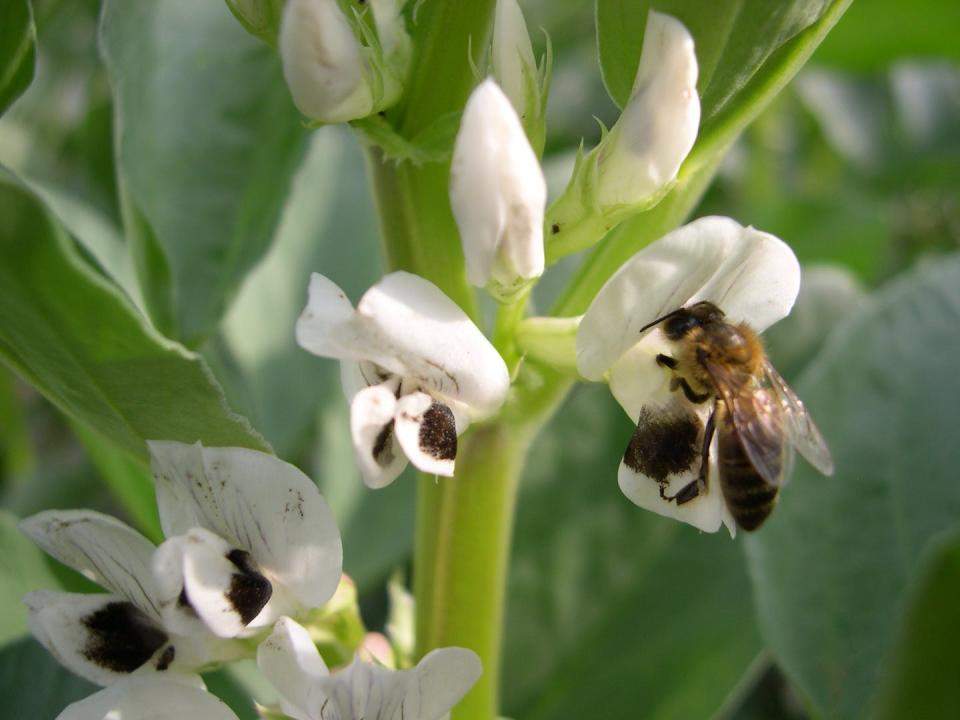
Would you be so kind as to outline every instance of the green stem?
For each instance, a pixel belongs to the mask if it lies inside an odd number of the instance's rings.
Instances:
[[[483,665],[483,676],[453,711],[453,720],[491,720],[497,716],[501,645],[506,579],[517,486],[531,435],[501,424],[478,427],[467,436],[458,452],[456,477],[452,478],[421,477],[419,483],[415,591],[417,600],[418,656],[436,647],[457,646],[468,647],[479,655]]]

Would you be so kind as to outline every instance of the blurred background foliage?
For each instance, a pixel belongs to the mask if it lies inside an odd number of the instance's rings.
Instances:
[[[616,488],[616,467],[633,428],[603,386],[579,386],[534,447],[520,496],[509,588],[503,711],[515,719],[618,718],[950,718],[960,716],[960,662],[955,651],[960,614],[960,481],[955,436],[960,420],[956,359],[960,354],[960,6],[953,0],[857,0],[800,75],[737,141],[694,215],[723,214],[773,233],[791,243],[804,265],[804,286],[795,312],[767,334],[771,358],[806,400],[837,457],[837,477],[823,479],[801,464],[768,526],[751,538],[708,536],[634,508]],[[97,51],[98,0],[35,0],[36,75],[30,88],[0,119],[0,162],[14,174],[0,176],[1,307],[0,428],[0,686],[7,718],[47,718],[91,688],[62,670],[28,635],[19,596],[28,588],[85,586],[18,536],[15,519],[46,508],[90,507],[114,513],[157,537],[149,474],[121,431],[107,438],[66,417],[36,390],[37,385],[63,409],[91,382],[130,427],[155,434],[179,421],[110,403],[111,379],[130,369],[119,356],[99,376],[54,389],[37,356],[65,332],[56,315],[80,297],[104,310],[90,321],[89,362],[104,357],[96,322],[130,323],[149,362],[131,379],[176,395],[189,381],[215,414],[222,400],[251,422],[210,420],[238,444],[269,445],[315,477],[337,514],[344,535],[345,571],[356,580],[368,625],[379,628],[386,613],[385,581],[395,568],[409,569],[415,483],[407,476],[378,493],[365,491],[353,466],[337,367],[298,350],[291,330],[304,302],[309,269],[331,276],[355,300],[381,273],[380,247],[359,144],[345,127],[302,130],[267,50],[242,32],[222,4],[171,0],[154,14],[120,14]],[[555,55],[545,160],[552,187],[561,187],[581,137],[589,147],[618,112],[600,80],[591,3],[523,2],[529,28],[549,31]],[[210,678],[210,685],[251,718],[250,674],[242,669]],[[547,308],[577,260],[555,267],[537,290],[537,306]],[[8,290],[17,285],[42,308],[30,326],[22,328]],[[152,109],[150,131],[163,137],[158,153],[124,117]],[[136,309],[149,308],[159,330],[185,343],[173,349]],[[233,269],[215,296],[206,290],[226,262]],[[51,274],[44,263],[63,257],[65,271]],[[46,219],[40,197],[70,235]],[[155,103],[167,92],[182,93],[179,103]],[[13,355],[14,338],[28,349]]]

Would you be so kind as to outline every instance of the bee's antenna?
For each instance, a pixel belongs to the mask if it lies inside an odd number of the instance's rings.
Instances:
[[[675,315],[684,310],[685,308],[681,307],[649,323],[641,328],[637,333],[642,333],[650,328]]]

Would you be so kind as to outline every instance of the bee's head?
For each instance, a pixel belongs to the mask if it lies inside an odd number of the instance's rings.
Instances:
[[[708,324],[719,322],[723,319],[724,313],[712,303],[707,301],[701,301],[689,307],[682,308],[667,315],[654,323],[663,322],[663,332],[670,341],[677,341],[683,339],[693,330]]]

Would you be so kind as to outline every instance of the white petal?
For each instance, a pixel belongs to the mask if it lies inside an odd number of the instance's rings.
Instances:
[[[275,584],[280,584],[308,608],[322,606],[333,594],[341,577],[342,551],[339,533],[333,514],[312,481],[297,468],[265,453],[241,448],[205,448],[200,445],[151,441],[149,445],[157,491],[161,522],[167,537],[185,534],[191,527],[203,527],[220,536],[235,548],[249,552],[258,568]]]
[[[723,498],[717,477],[716,463],[714,459],[716,442],[714,441],[711,457],[710,481],[706,491],[683,505],[661,498],[659,485],[654,479],[636,472],[621,461],[618,472],[618,483],[625,496],[638,506],[666,517],[687,523],[705,532],[716,532],[722,524],[726,526],[732,538],[736,533],[736,526]],[[663,492],[669,497],[675,495],[694,478],[695,473],[673,475]]]
[[[154,619],[159,619],[160,613],[156,603],[156,591],[151,570],[151,560],[155,547],[150,541],[128,526],[112,517],[92,511],[79,510],[67,511],[54,510],[39,513],[22,521],[19,528],[49,554],[109,590],[129,600]]]
[[[791,249],[776,237],[724,217],[705,217],[677,229],[635,254],[600,290],[581,322],[577,337],[577,368],[588,379],[599,380],[624,353],[639,341],[641,328],[672,311],[702,300],[711,301],[725,312],[730,323],[743,321],[759,332],[788,314],[797,296],[800,277],[799,264]]]
[[[365,358],[402,377],[417,379],[434,394],[460,401],[470,407],[475,419],[492,414],[502,405],[509,387],[509,375],[502,358],[482,333],[455,303],[430,282],[406,272],[395,272],[386,276],[363,296],[357,310],[360,321],[376,341],[377,354]]]
[[[696,87],[698,71],[693,39],[683,24],[671,16],[651,11],[648,16],[641,57],[630,100],[608,137],[599,159],[599,174],[598,201],[604,206],[639,202],[653,195],[666,183],[674,179],[682,163],[692,148],[697,135],[700,118],[700,105]]]
[[[650,402],[666,403],[671,397],[670,382],[671,375],[669,371],[656,364],[656,356],[660,353],[670,354],[672,347],[660,332],[652,332],[647,334],[635,345],[620,357],[611,368],[609,374],[609,385],[611,392],[630,418],[636,423],[642,408]]]
[[[466,648],[448,647],[431,651],[418,664],[414,671],[418,682],[408,690],[408,697],[415,691],[419,696],[419,720],[438,720],[451,710],[471,688],[482,674],[482,664],[477,654]]]
[[[297,720],[316,720],[321,717],[320,710],[326,697],[319,682],[329,675],[327,668],[308,633],[304,628],[289,618],[281,618],[276,624],[272,633],[259,647],[257,653],[257,663],[262,673],[279,693],[283,712]]]
[[[371,488],[381,488],[391,483],[402,472],[408,460],[396,442],[393,425],[396,407],[396,383],[389,382],[365,388],[355,394],[351,406],[350,424],[355,458],[364,481]]]
[[[234,637],[242,633],[260,613],[270,598],[273,586],[252,564],[248,554],[235,548],[218,536],[202,528],[193,528],[184,535],[167,540],[157,551],[154,564],[158,585],[164,590],[163,603],[165,625],[186,635],[192,629],[187,623],[183,601],[194,611],[212,632],[221,637]]]
[[[285,78],[297,108],[310,118],[326,122],[342,122],[369,115],[373,108],[372,94],[364,78],[365,63],[360,45],[335,0],[287,0],[279,36],[279,46]]]
[[[537,66],[530,38],[522,12],[516,0],[497,0],[493,33],[491,60],[493,75],[516,111],[521,116],[527,109],[528,82],[535,82],[537,75]]]
[[[466,105],[455,144],[451,168],[451,204],[462,240],[468,280],[475,286],[483,287],[492,281],[507,289],[523,286],[526,281],[542,274],[544,267],[543,220],[546,197],[546,184],[536,156],[529,144],[519,119],[508,99],[493,80],[487,79],[474,90]]]
[[[335,283],[319,273],[312,273],[308,289],[308,304],[296,322],[296,338],[299,345],[308,351],[321,357],[348,358],[355,357],[349,342],[356,339],[347,336],[347,345],[341,345],[340,341],[344,336],[344,328],[350,324],[354,315],[354,309],[346,295]]]
[[[106,685],[145,666],[155,668],[169,645],[169,637],[156,621],[125,600],[115,595],[66,593],[37,591],[26,594],[24,600],[29,612],[29,622],[33,633],[55,658],[73,672],[97,684]]]
[[[457,428],[454,414],[446,405],[437,402],[425,393],[418,392],[401,397],[396,405],[394,433],[398,442],[408,459],[420,470],[425,473],[451,477],[454,473],[454,464],[457,448]]]
[[[56,720],[237,720],[237,716],[219,699],[205,690],[198,676],[166,675],[146,675],[127,678],[84,699],[70,705],[58,716]]]

